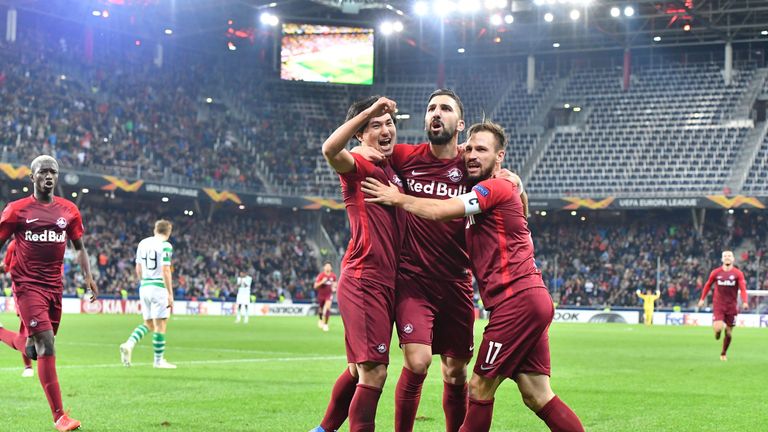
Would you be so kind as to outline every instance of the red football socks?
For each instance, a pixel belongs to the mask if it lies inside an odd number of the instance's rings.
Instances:
[[[55,362],[55,356],[38,356],[38,373],[40,381],[49,403],[55,423],[60,416],[64,414],[60,388],[57,376]]]
[[[446,432],[457,432],[463,423],[467,410],[467,387],[466,383],[458,385],[451,384],[444,382],[443,405],[446,421]]]
[[[330,315],[330,310],[326,310],[328,311],[325,311],[323,318],[324,323],[327,324],[328,324]]]
[[[726,333],[723,342],[721,355],[726,355],[729,346],[733,337]]]
[[[476,400],[470,397],[465,419],[458,432],[486,432],[490,430],[492,419],[494,399],[488,400]]]
[[[349,408],[349,428],[350,432],[373,432],[375,429],[375,418],[378,402],[382,392],[379,388],[362,384],[358,384],[353,398]]]
[[[6,344],[10,347],[19,351],[23,353],[25,349],[26,338],[22,336],[18,333],[10,331],[4,328],[0,328],[0,341]]]
[[[584,432],[584,429],[577,415],[563,402],[556,396],[540,410],[536,414],[545,422],[552,432]]]
[[[395,390],[395,432],[412,432],[420,400],[422,386],[427,374],[418,374],[404,367],[402,371]]]
[[[329,403],[324,417],[320,425],[327,431],[334,431],[341,427],[348,415],[350,404],[356,391],[357,379],[349,373],[349,369],[346,369],[339,377],[334,385]]]

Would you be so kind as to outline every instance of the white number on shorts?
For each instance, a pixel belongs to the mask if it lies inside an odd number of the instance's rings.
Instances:
[[[502,346],[502,344],[497,342],[489,341],[489,348],[486,357],[486,364],[493,364],[499,353]]]

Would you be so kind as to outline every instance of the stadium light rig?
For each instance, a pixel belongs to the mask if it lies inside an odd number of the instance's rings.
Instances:
[[[635,12],[635,9],[631,6],[626,6],[624,9],[624,16],[629,17],[630,17],[634,16]]]
[[[385,21],[380,24],[379,29],[383,36],[387,36],[397,32],[398,34],[404,30],[404,27],[401,21]]]
[[[417,1],[414,5],[413,10],[416,15],[421,17],[427,15],[429,11],[429,5],[424,1]]]
[[[576,21],[579,19],[581,14],[579,10],[575,9],[574,9],[570,12],[569,16],[571,20]]]
[[[263,12],[260,16],[260,22],[263,24],[268,25],[273,27],[277,26],[279,22],[279,18],[275,15],[268,12]]]
[[[549,23],[553,22],[554,18],[554,16],[552,13],[548,12],[544,14],[544,20]]]
[[[610,10],[610,15],[615,18],[618,18],[621,14],[621,10],[617,7],[612,7]]]

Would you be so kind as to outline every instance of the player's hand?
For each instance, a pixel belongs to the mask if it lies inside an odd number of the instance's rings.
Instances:
[[[745,311],[749,310],[749,306],[747,302],[743,302],[745,303],[742,303],[742,309]]]
[[[4,262],[0,262],[0,274],[2,274],[6,272],[5,264]]]
[[[376,203],[388,205],[397,205],[402,194],[401,194],[396,186],[391,183],[386,185],[371,177],[367,177],[361,184],[361,189],[363,192],[372,196],[372,198],[365,198],[366,202]]]
[[[517,186],[521,193],[523,191],[521,178],[516,174],[507,169],[504,168],[494,173],[493,177],[507,180],[511,182]]]
[[[697,307],[702,308],[700,307],[704,307],[705,303],[704,300],[699,300],[698,304],[697,302]]]
[[[396,111],[396,102],[392,100],[385,97],[380,97],[372,106],[368,108],[369,112],[369,118],[379,117],[385,114],[389,113],[393,118]]]
[[[370,162],[377,163],[385,159],[384,154],[380,151],[376,149],[366,146],[355,146],[349,152],[358,154],[368,161]]]
[[[98,287],[93,279],[92,274],[85,277],[86,292],[90,291],[90,297],[89,302],[93,302],[97,299],[99,292]]]
[[[168,296],[170,297],[168,299],[168,303],[167,308],[171,310],[172,310],[174,302],[173,297]]]

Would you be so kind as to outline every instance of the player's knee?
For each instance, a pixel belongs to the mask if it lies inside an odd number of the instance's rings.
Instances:
[[[36,356],[51,356],[55,355],[54,340],[52,332],[43,332],[43,333],[33,336],[34,344],[34,348],[36,351]],[[28,357],[32,358],[31,356]]]
[[[406,368],[415,373],[423,375],[427,373],[432,361],[431,357],[423,356],[410,356],[405,359],[405,364]]]
[[[375,363],[363,363],[358,365],[359,381],[362,384],[368,385],[380,388],[383,388],[385,382],[387,377],[387,370],[386,365]]]
[[[470,381],[468,385],[468,392],[470,397],[476,400],[491,400],[494,396],[493,381],[483,378],[478,375],[474,375]]]
[[[466,363],[462,363],[458,362],[454,363],[450,362],[446,363],[442,369],[443,378],[444,382],[447,382],[453,384],[460,384],[466,382],[467,376],[467,370]]]
[[[25,355],[32,360],[37,360],[37,351],[34,344],[30,345],[26,345],[25,348]]]

